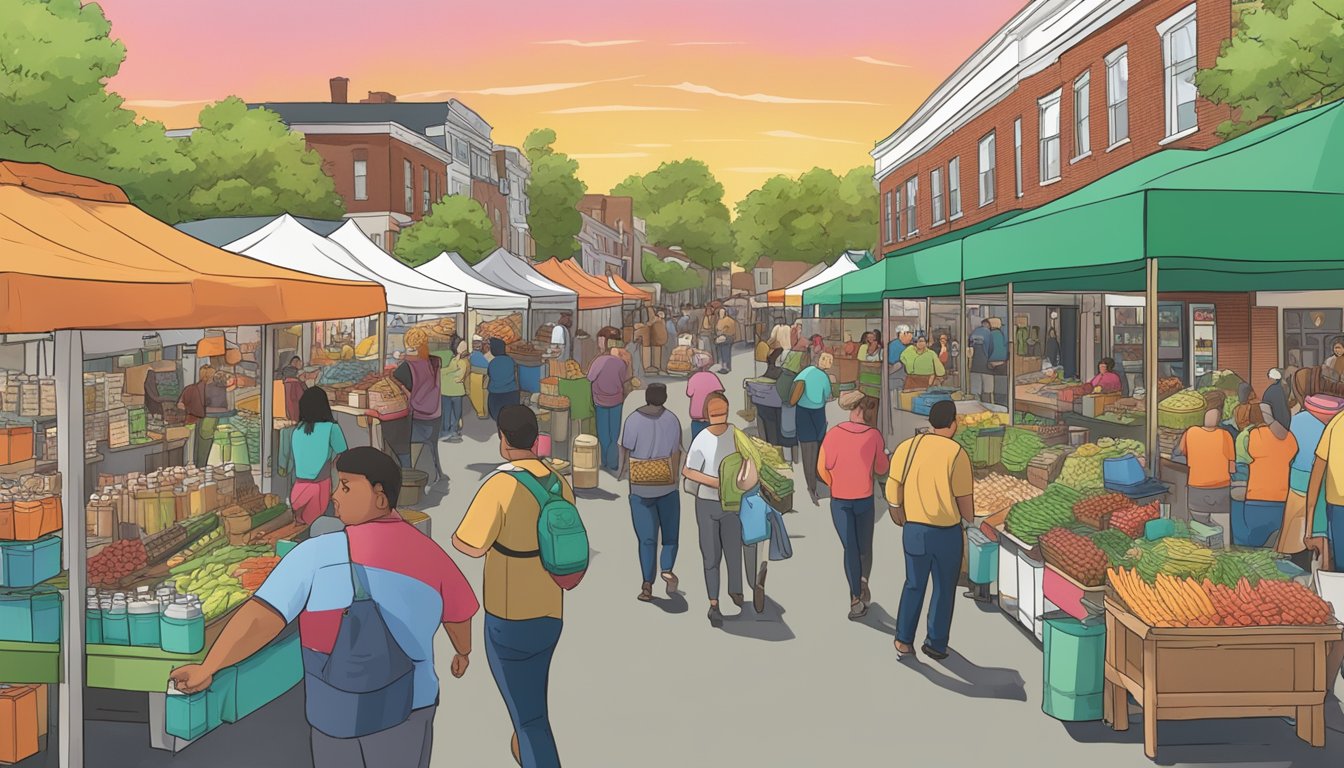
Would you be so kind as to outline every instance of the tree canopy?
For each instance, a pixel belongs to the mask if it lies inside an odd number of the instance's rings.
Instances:
[[[776,175],[738,203],[733,228],[740,264],[748,269],[762,257],[815,264],[830,260],[847,249],[870,250],[875,242],[878,223],[878,198],[869,167],[858,167],[841,176],[825,169],[813,169],[796,178]]]
[[[579,253],[579,245],[576,237],[582,228],[582,217],[577,207],[586,191],[586,186],[577,176],[578,162],[553,149],[556,132],[550,129],[535,129],[524,140],[523,151],[531,163],[531,175],[528,185],[528,222],[531,235],[536,245],[536,258],[541,261],[553,256],[563,259],[571,258]]]
[[[663,246],[680,246],[692,261],[708,269],[720,268],[731,262],[733,257],[733,241],[728,208],[724,203],[724,187],[714,176],[706,164],[698,160],[686,159],[665,163],[645,175],[632,175],[612,189],[611,195],[632,197],[635,214],[645,220],[649,240]]]
[[[456,252],[468,263],[475,264],[493,252],[496,247],[491,222],[481,204],[473,198],[461,195],[449,195],[433,205],[428,215],[401,233],[395,244],[394,253],[397,258],[413,267],[429,262],[444,252]]]
[[[1196,81],[1202,95],[1210,101],[1235,107],[1240,113],[1236,118],[1219,126],[1219,133],[1228,137],[1243,133],[1265,118],[1275,119],[1291,113],[1339,99],[1344,93],[1344,0],[1264,0],[1261,8],[1244,11],[1237,28],[1213,67],[1199,72]]]
[[[703,287],[703,280],[701,275],[674,262],[662,261],[646,251],[642,256],[642,264],[643,274],[646,280],[660,284],[667,293],[677,293]]]

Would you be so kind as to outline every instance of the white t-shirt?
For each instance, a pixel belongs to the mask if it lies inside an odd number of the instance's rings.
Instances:
[[[568,345],[568,329],[564,326],[557,323],[552,329],[550,344],[561,348],[561,354],[565,357],[570,357],[571,355]]]
[[[688,468],[712,477],[718,478],[719,466],[723,459],[737,451],[731,426],[720,435],[714,435],[708,428],[700,432],[691,444],[687,457],[686,464]],[[716,501],[720,499],[718,489],[705,486],[694,482],[697,498]]]

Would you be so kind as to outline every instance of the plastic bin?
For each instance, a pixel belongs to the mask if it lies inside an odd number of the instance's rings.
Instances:
[[[236,693],[232,723],[243,718],[279,697],[302,680],[303,669],[299,638],[296,632],[273,643],[251,657],[237,665]]]
[[[986,585],[993,583],[999,573],[1000,545],[992,541],[979,530],[968,530],[967,535],[967,576],[972,583]]]
[[[59,575],[61,568],[61,541],[59,536],[50,535],[34,541],[14,542],[0,541],[0,587],[31,587]]]
[[[51,587],[39,587],[34,589],[0,591],[0,641],[40,643],[56,643],[60,641],[61,627],[61,594]]]
[[[165,730],[168,734],[184,740],[191,741],[205,735],[209,731],[208,714],[208,692],[204,691],[193,694],[181,693],[171,686],[167,691],[165,707]]]
[[[1104,623],[1088,624],[1073,618],[1051,618],[1044,621],[1043,640],[1043,693],[1042,708],[1045,714],[1063,721],[1093,721],[1103,719],[1103,696],[1105,641],[1106,634]]]

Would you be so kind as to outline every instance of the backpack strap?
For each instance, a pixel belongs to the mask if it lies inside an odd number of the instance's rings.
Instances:
[[[508,471],[507,474],[514,479],[528,491],[538,503],[539,511],[557,495],[559,494],[542,486],[541,481],[526,470],[521,468],[517,468],[513,471]],[[503,545],[497,541],[492,544],[492,549],[507,557],[522,559],[540,557],[540,549],[524,551],[516,550]],[[552,473],[551,480],[552,488],[559,478]]]
[[[907,458],[901,476],[898,497],[898,507],[904,510],[905,493],[909,473],[918,447],[925,434],[922,433],[915,436],[908,453]]]

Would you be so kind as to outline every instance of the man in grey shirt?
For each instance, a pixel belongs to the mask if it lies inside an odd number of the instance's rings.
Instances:
[[[680,509],[676,483],[681,467],[682,445],[682,427],[676,416],[664,407],[667,399],[666,385],[654,382],[645,389],[646,404],[631,414],[626,420],[620,442],[621,452],[619,479],[630,479],[629,498],[633,524],[638,538],[640,562],[643,580],[639,600],[647,602],[652,600],[655,565],[661,565],[661,574],[669,598],[677,593],[678,579],[673,572],[679,544]],[[660,533],[662,540],[661,562],[655,563]]]

